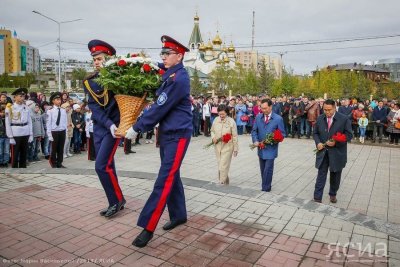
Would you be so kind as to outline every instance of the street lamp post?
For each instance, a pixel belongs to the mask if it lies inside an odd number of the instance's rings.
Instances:
[[[65,24],[68,23],[83,20],[81,19],[77,19],[66,21],[58,21],[47,16],[37,11],[33,10],[32,12],[39,15],[44,17],[54,22],[58,25],[58,55],[59,59],[58,64],[58,91],[61,92],[61,43],[60,36],[61,28],[61,24]]]
[[[280,55],[281,62],[282,66],[280,75],[279,75],[280,77],[278,78],[282,78],[282,74],[284,69],[283,58],[284,55],[288,53],[287,51],[283,52],[276,53]]]

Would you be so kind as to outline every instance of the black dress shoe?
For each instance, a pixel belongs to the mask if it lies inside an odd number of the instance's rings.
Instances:
[[[180,220],[173,220],[166,223],[163,227],[164,230],[169,230],[173,229],[178,226],[187,222],[187,219],[184,219]]]
[[[109,207],[104,215],[104,217],[106,217],[108,218],[113,216],[121,210],[125,209],[124,208],[125,203],[126,205],[126,200],[124,199],[122,199],[122,201]]]
[[[105,216],[105,215],[107,212],[109,208],[108,206],[108,208],[101,210],[100,213],[101,216]]]
[[[141,248],[146,246],[149,241],[153,238],[153,232],[147,231],[149,230],[144,229],[134,240],[132,243],[132,245],[136,246]]]

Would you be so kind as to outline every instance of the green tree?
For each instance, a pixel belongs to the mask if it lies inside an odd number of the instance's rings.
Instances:
[[[202,83],[200,81],[197,69],[196,67],[194,70],[193,76],[190,80],[191,88],[191,94],[193,95],[197,95],[201,93],[203,93],[203,88],[204,90]]]
[[[272,72],[268,70],[265,64],[262,64],[259,70],[259,74],[258,81],[259,92],[268,94],[270,93],[275,80],[274,76]]]
[[[288,73],[284,71],[281,79],[275,81],[272,88],[272,95],[276,96],[284,94],[287,95],[292,95],[295,91],[298,86],[299,82],[298,78],[289,73]]]
[[[76,81],[77,80],[81,82],[83,81],[88,74],[85,69],[81,68],[77,68],[72,71],[72,80]],[[74,85],[77,87],[79,86],[80,88],[80,85]]]

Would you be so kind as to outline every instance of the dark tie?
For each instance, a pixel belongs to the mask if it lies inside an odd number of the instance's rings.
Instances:
[[[61,112],[59,107],[58,109],[58,113],[56,122],[56,126],[59,126],[60,122]]]
[[[265,117],[265,123],[267,124],[269,121],[269,116],[267,114]]]

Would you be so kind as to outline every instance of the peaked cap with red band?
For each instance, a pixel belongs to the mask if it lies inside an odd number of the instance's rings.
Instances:
[[[91,40],[88,44],[88,48],[90,51],[92,56],[95,56],[101,53],[104,53],[110,56],[114,55],[116,54],[116,50],[109,44],[103,41],[94,39],[96,40]]]
[[[164,35],[161,37],[162,45],[162,50],[173,50],[178,53],[180,53],[184,55],[184,53],[190,51],[189,49],[174,39],[166,35]]]

